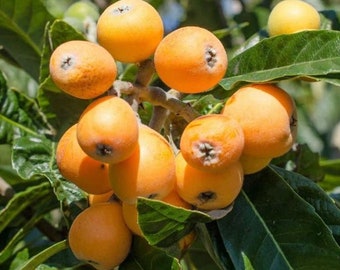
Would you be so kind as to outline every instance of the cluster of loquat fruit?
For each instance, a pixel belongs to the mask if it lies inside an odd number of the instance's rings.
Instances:
[[[284,90],[272,84],[254,84],[242,87],[229,97],[220,113],[199,116],[188,123],[181,136],[178,150],[174,148],[163,135],[142,123],[133,107],[121,96],[107,93],[118,76],[116,61],[124,63],[138,63],[152,57],[156,73],[167,86],[182,93],[200,93],[212,89],[224,76],[228,65],[227,54],[222,44],[214,34],[203,28],[195,26],[182,27],[163,37],[163,25],[160,16],[152,6],[143,0],[120,0],[109,6],[100,16],[97,23],[97,35],[98,43],[80,40],[74,40],[63,43],[54,50],[50,59],[50,75],[55,84],[66,93],[76,98],[92,100],[77,122],[62,135],[56,150],[56,160],[61,175],[89,194],[89,206],[77,216],[70,227],[68,239],[71,250],[77,258],[92,265],[97,269],[112,269],[122,263],[129,254],[133,235],[144,236],[138,224],[137,197],[156,199],[178,207],[207,211],[225,208],[232,204],[242,188],[244,175],[258,172],[270,163],[273,158],[285,154],[293,145],[296,135],[296,114],[294,101]]]

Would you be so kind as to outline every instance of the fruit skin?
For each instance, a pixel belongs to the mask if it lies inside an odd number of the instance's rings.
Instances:
[[[241,125],[235,120],[227,116],[220,114],[202,115],[190,122],[183,131],[180,142],[180,149],[183,156],[190,165],[198,169],[217,171],[218,170],[222,170],[232,163],[237,161],[241,155],[244,147],[244,135]]]
[[[316,30],[320,28],[320,16],[317,10],[311,5],[303,1],[297,0],[285,0],[278,3],[272,10],[268,18],[268,31],[270,36],[274,36],[284,34],[289,34],[305,30]]]
[[[111,190],[107,192],[102,194],[89,194],[88,197],[88,202],[90,206],[97,203],[107,202],[111,200],[111,197],[112,199],[114,195],[114,191],[112,190]]]
[[[111,164],[109,166],[109,176],[113,190],[119,199],[128,203],[136,203],[139,196],[142,197],[157,199],[161,199],[168,195],[173,188],[176,180],[175,169],[175,156],[169,143],[157,132],[145,125],[140,125],[138,144],[138,146],[132,155],[127,159],[119,163]]]
[[[227,54],[223,45],[217,37],[209,31],[203,28],[195,26],[185,26],[178,29],[165,36],[156,49],[154,56],[154,62],[156,71],[162,81],[170,87],[184,93],[198,93],[210,90],[213,87],[224,77],[228,64]]]
[[[131,63],[139,62],[148,58],[153,54],[157,46],[162,39],[164,34],[163,22],[159,14],[152,5],[142,0],[120,0],[107,7],[100,16],[97,23],[97,36],[98,42],[110,52],[115,59],[122,62]]]
[[[77,129],[77,138],[79,144],[85,153],[97,160],[107,163],[115,163],[120,162],[128,158],[133,152],[137,146],[138,142],[139,123],[134,112],[128,103],[124,100],[116,96],[105,96],[99,98],[91,103],[83,112],[78,122]]]
[[[177,175],[176,189],[180,197],[197,208],[203,210],[213,210],[227,207],[229,205],[234,201],[241,190],[243,183],[243,172],[241,164],[238,162],[233,163],[222,171],[216,172],[210,172],[196,169],[188,164],[180,152],[176,157],[176,177]]]
[[[53,81],[61,90],[74,97],[82,99],[91,99],[100,96],[111,87],[117,75],[117,69],[115,61],[106,49],[97,44],[87,41],[77,40],[73,40],[61,44],[51,54],[49,65],[50,74]]]
[[[256,157],[244,155],[241,155],[240,160],[245,176],[246,175],[252,174],[260,171],[266,167],[271,162],[272,158],[270,157]]]
[[[129,253],[132,241],[132,234],[124,222],[121,205],[116,202],[108,202],[95,204],[82,211],[75,219],[71,225],[69,232],[68,239],[69,245],[74,255],[80,260],[87,262],[97,269],[104,270],[112,269],[122,263]]]
[[[221,113],[235,119],[241,124],[244,134],[245,142],[243,154],[256,157],[278,157],[289,151],[295,141],[297,129],[296,124],[296,111],[294,101],[289,94],[282,89],[272,84],[252,84],[239,89],[227,100]]]
[[[69,128],[65,132],[60,139],[56,149],[56,161],[59,171],[63,177],[72,182],[85,192],[96,194],[104,194],[112,189],[110,184],[108,170],[108,164],[96,160],[88,156],[81,148],[78,143],[76,133],[77,127],[76,123]]]

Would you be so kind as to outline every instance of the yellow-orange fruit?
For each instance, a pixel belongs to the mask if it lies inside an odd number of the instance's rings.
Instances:
[[[128,254],[129,254],[132,240],[132,234],[124,222],[121,205],[116,202],[109,202],[95,204],[87,208],[77,216],[71,225],[69,232],[68,239],[69,245],[75,257],[90,264],[97,269],[104,270],[113,269],[124,261]]]
[[[252,174],[260,171],[265,168],[269,164],[272,159],[271,157],[256,157],[244,155],[241,155],[240,160],[243,170],[245,175]]]
[[[195,26],[185,26],[178,29],[165,36],[156,49],[154,56],[154,60],[156,71],[162,81],[170,87],[185,93],[197,93],[207,91],[216,86],[225,74],[228,64],[227,54],[223,45],[217,37],[211,32],[203,28]]]
[[[297,124],[295,104],[291,96],[282,89],[272,84],[254,84],[240,88],[226,102],[222,111],[223,114],[235,119],[241,124],[244,134],[245,142],[243,154],[256,157],[277,157],[282,155],[288,151],[292,146],[296,137]]]
[[[198,169],[209,170],[222,170],[232,163],[237,161],[241,155],[244,147],[244,137],[241,125],[234,119],[221,114],[211,114],[198,117],[189,123],[183,131],[180,142],[180,149],[183,156],[190,165]]]
[[[82,99],[91,99],[100,96],[111,87],[117,75],[117,69],[115,61],[108,51],[106,49],[99,45],[89,41],[73,40],[61,44],[54,50],[50,58],[49,67],[51,77],[54,83],[62,90],[72,96]]]
[[[186,209],[192,209],[192,205],[182,199],[179,195],[175,187],[167,196],[162,199],[162,201],[169,204],[173,206],[180,207]]]
[[[148,198],[161,199],[168,195],[173,188],[175,183],[175,157],[170,145],[162,135],[145,125],[141,125],[139,132],[138,146],[132,155],[127,159],[119,163],[110,164],[109,169],[109,174],[111,185],[117,196],[119,198],[123,201],[130,203],[136,203],[137,197],[144,197]]]
[[[180,257],[181,258],[194,242],[197,238],[197,234],[196,230],[193,230],[179,240],[177,244],[178,247],[181,252]]]
[[[90,206],[97,203],[107,202],[110,201],[110,200],[114,194],[114,192],[115,191],[111,190],[107,192],[102,194],[89,194],[88,197],[88,201]]]
[[[162,39],[164,32],[162,19],[154,7],[145,1],[139,0],[120,0],[108,6],[100,16],[97,23],[97,34],[98,42],[109,51],[116,60],[129,63],[139,62],[148,58],[153,54],[157,46]]]
[[[137,146],[138,140],[139,123],[134,112],[128,103],[124,100],[115,96],[105,96],[93,101],[83,112],[78,122],[77,129],[77,139],[83,151],[93,158],[106,163],[116,163],[126,159],[130,156]]]
[[[222,171],[214,172],[199,170],[191,166],[186,162],[181,153],[176,156],[176,173],[177,179],[176,186],[179,196],[186,201],[199,209],[206,210],[213,210],[227,207],[229,205],[234,201],[241,190],[243,182],[243,172],[241,164],[238,161],[233,163]]]
[[[59,170],[62,176],[86,192],[94,194],[100,194],[108,192],[112,189],[109,181],[108,164],[96,160],[88,156],[80,147],[77,140],[76,133],[77,125],[75,124],[65,131],[65,132],[60,139],[56,149],[56,162]]]
[[[122,208],[124,220],[127,226],[131,231],[134,234],[143,237],[143,234],[140,227],[138,223],[138,214],[137,205],[136,203],[130,204],[131,203],[122,202]]]
[[[310,4],[304,1],[296,0],[285,0],[279,2],[272,10],[269,15],[268,20],[268,31],[270,36],[274,36],[284,34],[289,34],[301,31],[308,30],[315,30],[320,28],[320,16],[317,10]]]

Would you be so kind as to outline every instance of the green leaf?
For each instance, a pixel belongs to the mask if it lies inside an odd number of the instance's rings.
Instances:
[[[260,173],[245,177],[244,190],[236,200],[233,211],[223,219],[217,221],[218,226],[226,249],[229,253],[236,269],[246,269],[243,256],[247,255],[247,265],[251,264],[254,269],[310,269],[338,269],[340,261],[340,249],[333,237],[330,230],[312,206],[308,203],[293,190],[282,177],[270,168],[267,168]]]
[[[68,248],[67,240],[63,240],[61,241],[56,243],[48,248],[45,249],[36,255],[31,258],[22,266],[21,270],[28,270],[35,269],[41,264],[54,255],[58,253],[67,248]]]
[[[319,154],[312,151],[307,144],[295,144],[289,152],[282,156],[272,160],[271,163],[286,169],[293,171],[302,175],[317,182],[322,180],[324,176],[324,172],[319,162],[320,160]]]
[[[34,100],[15,90],[7,88],[6,82],[1,72],[0,73],[0,143],[11,143],[14,138],[30,134],[32,135],[39,134],[50,136],[54,135],[55,131],[48,122],[45,116],[40,109],[38,105]]]
[[[54,20],[53,16],[48,13],[41,1],[31,0],[14,0],[16,1],[0,0],[0,43],[4,48],[6,53],[8,53],[16,62],[20,66],[27,72],[38,82],[41,50],[45,26],[47,23]]]
[[[25,191],[15,194],[12,198],[7,204],[5,208],[0,211],[0,232],[2,232],[14,219],[18,217],[25,208],[32,204],[40,202],[44,197],[51,195],[52,190],[50,184],[47,182],[27,188]]]
[[[340,68],[340,45],[340,34],[338,31],[326,30],[319,30],[315,31],[305,31],[288,35],[282,35],[264,39],[255,45],[245,51],[230,59],[228,69],[225,77],[219,84],[227,90],[235,90],[245,84],[250,83],[272,82],[295,77],[305,77],[314,78],[318,80],[330,78],[329,82],[333,83],[340,84],[339,76]]]
[[[327,191],[330,191],[340,186],[340,159],[335,159],[333,160],[322,160],[321,159],[320,164],[325,173],[325,177],[324,180],[319,183],[320,186]]]
[[[55,152],[56,144],[53,142],[43,137],[29,136],[16,139],[13,143],[13,151],[12,158],[13,166],[17,171],[20,176],[24,179],[30,179],[43,176],[49,180],[53,187],[56,195],[59,201],[64,202],[68,205],[75,201],[79,201],[85,198],[85,193],[78,188],[73,184],[62,178],[57,167],[55,159]]]
[[[309,179],[299,174],[285,170],[281,168],[270,165],[279,175],[283,177],[299,196],[300,196],[307,202],[313,206],[316,212],[323,220],[327,225],[332,232],[334,238],[340,243],[340,209],[335,205],[334,201],[330,198],[328,194],[323,191],[319,186]]]
[[[16,252],[17,246],[22,239],[36,226],[39,221],[45,217],[47,213],[53,209],[57,209],[58,205],[56,200],[51,200],[52,190],[49,183],[44,183],[45,187],[47,184],[50,191],[47,196],[41,197],[35,198],[36,196],[31,189],[30,194],[26,194],[24,190],[25,198],[29,203],[29,205],[24,205],[29,208],[22,209],[22,204],[18,205],[21,201],[17,197],[14,204],[11,200],[11,204],[6,206],[6,211],[10,213],[16,213],[16,217],[20,214],[25,215],[25,219],[20,223],[15,225],[20,228],[10,239],[6,245],[0,253],[0,265],[12,256]],[[26,199],[30,196],[34,196],[34,199]],[[33,202],[37,202],[32,207],[31,203]],[[20,208],[21,213],[17,212]],[[32,216],[27,213],[31,212]],[[22,198],[22,194],[18,196]]]
[[[140,237],[135,237],[133,243],[130,253],[128,257],[119,267],[120,270],[157,270],[161,269],[172,270],[177,270],[181,269],[179,262],[176,258],[171,257],[164,251],[148,244],[146,240]]]
[[[161,247],[168,247],[175,243],[190,232],[191,232],[197,222],[204,223],[212,221],[211,217],[199,211],[189,210],[182,208],[173,206],[163,202],[155,200],[142,198],[138,198],[137,208],[138,210],[138,222],[143,233],[150,245]]]

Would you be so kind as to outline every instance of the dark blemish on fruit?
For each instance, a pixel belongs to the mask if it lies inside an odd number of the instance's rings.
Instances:
[[[113,154],[113,148],[110,146],[103,144],[97,144],[96,150],[96,154],[99,156],[103,157],[104,156],[112,156]]]

